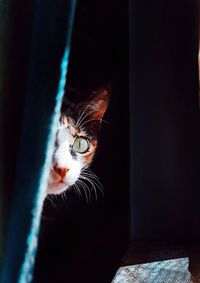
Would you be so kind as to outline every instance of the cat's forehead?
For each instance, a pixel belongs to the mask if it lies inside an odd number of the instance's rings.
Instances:
[[[72,142],[74,138],[72,134],[71,133],[68,128],[64,127],[59,127],[57,131],[57,135],[56,140],[58,145],[60,144],[68,141],[70,143]]]
[[[63,115],[61,115],[60,122],[60,128],[64,128],[68,129],[68,130],[71,134],[72,136],[76,136],[78,132],[78,130],[76,126],[76,124],[73,118],[69,116]]]
[[[59,144],[65,142],[72,143],[75,138],[79,136],[87,136],[87,134],[82,128],[82,130],[76,127],[76,123],[75,122],[71,117],[63,116],[63,118],[62,116],[58,125],[57,136],[57,141]]]

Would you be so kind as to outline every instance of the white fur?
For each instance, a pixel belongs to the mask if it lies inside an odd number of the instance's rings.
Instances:
[[[81,173],[82,168],[85,167],[84,160],[84,156],[91,152],[93,148],[91,144],[89,151],[85,154],[77,154],[77,159],[74,159],[72,155],[71,156],[70,148],[73,144],[75,139],[72,135],[66,124],[62,126],[60,125],[59,125],[57,133],[56,147],[54,152],[51,171],[49,175],[47,193],[50,194],[59,194],[61,193],[71,186],[75,184],[75,183],[78,179]],[[52,175],[53,168],[55,165],[59,168],[65,168],[69,170],[66,175],[62,180],[65,183],[56,183],[55,180]]]

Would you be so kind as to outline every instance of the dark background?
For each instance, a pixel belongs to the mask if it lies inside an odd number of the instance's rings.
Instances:
[[[111,102],[105,118],[109,124],[103,124],[99,140],[99,148],[92,169],[99,176],[104,187],[104,197],[99,194],[97,203],[93,195],[91,203],[87,203],[85,197],[80,198],[73,191],[66,193],[67,199],[56,197],[45,202],[34,279],[34,283],[69,282],[105,283],[110,282],[127,248],[130,230],[132,240],[143,240],[147,243],[151,240],[176,240],[180,242],[199,237],[199,207],[200,191],[199,171],[200,150],[198,96],[198,68],[197,64],[198,38],[197,12],[196,1],[178,1],[157,0],[149,2],[142,0],[130,1],[130,9],[126,1],[118,0],[78,1],[73,37],[68,77],[68,86],[67,95],[72,101],[78,102],[103,85],[111,84]],[[16,1],[12,2],[10,18],[10,39],[5,77],[5,105],[9,106],[4,109],[5,122],[2,139],[5,149],[1,157],[4,161],[5,175],[5,206],[8,213],[13,184],[13,173],[15,169],[19,145],[21,118],[23,110],[30,51],[34,18],[34,1]],[[63,45],[65,30],[65,12],[58,20],[63,28],[56,34],[57,42]],[[129,179],[131,175],[131,198],[129,198]],[[50,15],[54,12],[52,6],[45,11]],[[12,119],[12,131],[7,126]],[[129,38],[129,18],[130,20],[130,41]],[[57,85],[57,78],[52,84]],[[52,67],[47,63],[47,69]],[[57,61],[59,56],[55,54]]]
[[[197,20],[198,10],[196,1],[155,1],[151,2],[135,0],[130,2],[130,25],[131,29],[130,36],[131,55],[130,62],[130,77],[131,137],[132,153],[131,184],[132,190],[131,203],[132,214],[131,229],[132,239],[172,240],[185,241],[194,238],[198,240],[200,231],[199,227],[200,219],[199,207],[200,191],[200,180],[199,176],[200,168],[200,132],[198,100],[198,27]]]
[[[90,95],[93,91],[107,85],[111,85],[111,101],[105,117],[107,123],[103,123],[99,138],[99,148],[91,169],[99,176],[104,189],[104,197],[99,191],[97,202],[93,192],[91,201],[88,205],[83,190],[81,199],[74,191],[66,192],[66,199],[60,196],[51,198],[45,202],[41,227],[39,249],[36,262],[34,282],[42,283],[47,282],[87,282],[96,283],[111,282],[128,245],[129,229],[129,150],[128,75],[128,3],[120,0],[116,1],[78,1],[72,40],[71,53],[68,74],[68,85],[65,96],[73,102],[79,102]]]

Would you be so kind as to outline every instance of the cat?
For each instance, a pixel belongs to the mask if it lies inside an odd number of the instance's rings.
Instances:
[[[91,176],[95,180],[95,176],[87,169],[91,164],[97,148],[97,138],[101,123],[109,102],[109,91],[106,89],[101,89],[91,95],[87,101],[80,103],[72,110],[71,109],[66,112],[62,112],[58,126],[56,137],[55,145],[50,172],[48,178],[47,194],[60,194],[74,186],[76,189],[76,184],[80,184],[83,188],[85,187],[84,180],[88,180]],[[95,182],[88,181],[94,186]],[[98,182],[96,178],[96,183],[98,187]]]

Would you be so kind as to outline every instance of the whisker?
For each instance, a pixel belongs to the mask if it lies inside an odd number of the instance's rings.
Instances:
[[[101,184],[99,182],[99,185],[96,181],[95,183],[95,180],[91,180],[91,179],[85,176],[81,175],[80,178],[86,180],[92,185],[95,190],[96,190],[96,187],[99,189],[102,194],[103,195],[104,195],[103,188]]]
[[[67,201],[67,190],[66,190],[62,193],[63,195],[63,199]]]
[[[92,121],[98,121],[100,119],[91,119],[87,120],[81,124],[81,127],[84,127],[82,126]]]
[[[103,187],[99,180],[92,176],[86,175],[81,175],[87,179],[90,179],[95,185],[99,186],[101,191],[103,191]]]
[[[100,183],[99,177],[92,172],[90,171],[85,171],[87,170],[81,172],[83,173],[80,174],[84,175],[88,177],[90,177],[94,179],[102,186],[101,181]]]
[[[88,172],[84,172],[81,174],[85,174],[83,175],[88,176],[98,181],[99,182],[100,182],[98,177]]]
[[[78,113],[77,118],[77,120],[75,125],[76,127],[78,123],[79,123],[81,111],[83,109],[81,108]]]
[[[102,184],[100,182],[96,182],[96,180],[91,180],[97,187],[99,189],[103,196],[104,196],[104,193]],[[88,177],[84,177],[87,178],[88,180]]]
[[[89,105],[88,103],[87,105],[83,111],[80,117],[81,119],[82,117],[87,110],[95,100],[97,98],[95,97],[90,101]]]
[[[89,201],[91,201],[91,193],[89,187],[88,188],[87,184],[85,184],[82,180],[78,179],[77,182],[81,184],[80,185],[83,187],[86,187],[84,188],[88,191],[89,197]]]
[[[90,114],[97,111],[93,110],[90,110],[92,111],[88,111],[86,115],[84,116],[83,117],[79,122],[80,123],[76,126],[79,128],[83,127],[82,126],[82,124],[81,123],[85,120],[87,116],[92,115]]]
[[[83,188],[86,198],[87,204],[89,202],[87,192],[84,186],[80,183],[79,185]]]
[[[48,202],[49,200],[51,204],[54,208],[55,210],[57,207],[53,199],[53,195],[52,194],[48,194],[46,197],[46,199]]]
[[[79,111],[77,119],[75,126],[78,128],[79,123],[80,123],[82,112],[81,113],[82,109],[82,107]],[[80,114],[81,114],[81,115],[80,116]]]
[[[100,181],[98,176],[94,173],[92,172],[90,168],[84,168],[81,173],[83,175],[86,177],[88,177],[94,179],[103,190],[103,187]]]
[[[100,178],[90,169],[91,168],[85,167],[82,172],[85,173],[85,172],[94,176],[98,179]]]
[[[103,122],[109,126],[110,126],[109,122],[104,119],[101,119],[101,122]]]
[[[82,198],[82,194],[79,187],[77,183],[74,184],[76,189],[80,199],[81,196]]]
[[[80,179],[82,179],[88,181],[92,186],[93,191],[94,189],[95,196],[96,201],[98,197],[97,194],[95,185],[89,180],[85,179],[87,178],[82,178],[80,175]],[[83,181],[82,180],[82,182],[83,182]]]
[[[86,194],[86,191],[88,191],[88,197],[86,199],[89,204],[91,201],[91,193],[89,188],[84,182],[79,179],[78,178],[77,183],[81,184],[80,185],[84,190]],[[86,195],[87,197],[87,194]]]
[[[71,191],[72,189],[75,193],[75,194],[79,195],[78,194],[75,184],[71,186],[70,189]]]

